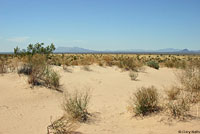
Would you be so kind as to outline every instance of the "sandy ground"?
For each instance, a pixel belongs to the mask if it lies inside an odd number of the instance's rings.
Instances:
[[[146,67],[144,71],[139,73],[137,81],[132,81],[129,76],[129,72],[124,72],[116,67],[101,67],[93,65],[94,66],[90,66],[91,71],[86,71],[79,67],[69,67],[72,73],[65,71],[60,67],[54,68],[60,73],[61,79],[61,88],[68,91],[79,90],[86,90],[90,89],[92,97],[90,102],[89,111],[93,116],[87,123],[81,124],[77,131],[84,134],[162,134],[178,134],[179,129],[188,131],[195,130],[200,130],[199,119],[188,120],[183,122],[171,121],[167,121],[165,115],[153,115],[143,118],[138,118],[132,117],[130,113],[127,110],[129,96],[140,87],[143,86],[147,87],[153,85],[158,88],[159,94],[163,94],[164,87],[167,87],[176,83],[176,78],[174,73],[176,70],[165,68],[161,68],[158,70]],[[25,76],[20,76],[14,73],[11,73],[0,76],[0,134],[43,134],[47,133],[47,127],[50,123],[50,118],[55,119],[62,116],[63,112],[61,107],[62,99],[62,94],[55,91],[40,87],[36,87],[32,89],[30,87],[27,83]]]

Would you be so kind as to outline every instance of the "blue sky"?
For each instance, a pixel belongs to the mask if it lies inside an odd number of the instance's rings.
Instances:
[[[200,0],[0,0],[0,51],[13,51],[13,48],[17,46],[24,48],[30,43],[44,42],[46,44],[54,43],[57,47],[61,46],[72,47],[80,47],[97,50],[116,50],[139,49],[151,49],[172,48],[185,49],[183,48],[194,49],[200,49]]]

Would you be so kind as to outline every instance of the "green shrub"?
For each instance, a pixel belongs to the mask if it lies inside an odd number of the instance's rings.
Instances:
[[[147,65],[150,67],[157,69],[159,69],[159,64],[157,62],[153,61],[149,61],[148,63],[147,61]]]
[[[130,107],[132,108],[133,112],[135,112],[136,115],[148,115],[146,114],[151,113],[158,110],[158,95],[157,90],[156,88],[152,86],[153,87],[147,87],[149,88],[142,87],[142,88],[137,90],[137,92],[133,95],[135,96],[131,97],[131,104],[130,102],[131,106]]]
[[[79,92],[76,90],[75,92],[70,94],[71,93],[66,92],[65,95],[63,104],[63,108],[69,118],[74,119],[80,122],[84,122],[87,121],[89,113],[88,112],[88,106],[90,99],[90,95],[88,91],[86,92]]]
[[[28,45],[27,49],[20,50],[20,48],[18,47],[14,48],[14,54],[17,55],[25,56],[28,55],[43,54],[47,54],[47,55],[51,53],[55,50],[55,47],[53,43],[49,46],[45,47],[43,47],[44,45],[44,43],[36,43],[35,45],[31,44]]]

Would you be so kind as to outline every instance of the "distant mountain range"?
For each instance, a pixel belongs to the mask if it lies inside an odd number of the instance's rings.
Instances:
[[[59,47],[53,52],[56,53],[183,53],[188,54],[192,53],[191,54],[195,53],[200,54],[200,50],[196,50],[180,49],[168,48],[164,49],[154,50],[149,50],[137,49],[121,50],[111,50],[99,51],[93,50],[77,47]]]
[[[166,54],[164,53],[169,54],[167,53],[172,54],[200,54],[200,50],[196,50],[182,49],[178,49],[170,48],[154,50],[135,49],[119,50],[107,50],[101,51],[93,50],[77,47],[59,47],[53,52],[56,53],[154,53],[163,54],[161,53]],[[0,52],[0,54],[11,54],[14,52]]]
[[[59,48],[55,48],[57,49],[53,52],[58,53],[84,53],[95,52],[95,51],[87,49],[76,47],[57,47]]]

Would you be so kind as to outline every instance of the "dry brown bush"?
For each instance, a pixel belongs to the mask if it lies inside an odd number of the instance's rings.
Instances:
[[[169,101],[166,106],[167,106],[167,109],[170,115],[174,118],[183,119],[187,116],[190,109],[190,105],[186,97],[182,97],[184,98],[180,98],[176,100]]]
[[[180,96],[180,91],[181,89],[180,88],[176,86],[173,86],[169,89],[168,89],[165,91],[168,98],[168,100],[174,100],[178,99],[179,94]]]
[[[178,73],[177,74],[177,75],[182,87],[182,89],[189,97],[190,95],[190,102],[195,103],[199,102],[200,100],[200,67],[199,63],[194,63],[196,62],[192,63],[185,69],[182,72]]]
[[[52,124],[48,126],[47,129],[47,134],[72,134],[78,127],[77,123],[73,121],[70,120],[64,116],[62,116],[62,117],[50,123]]]

